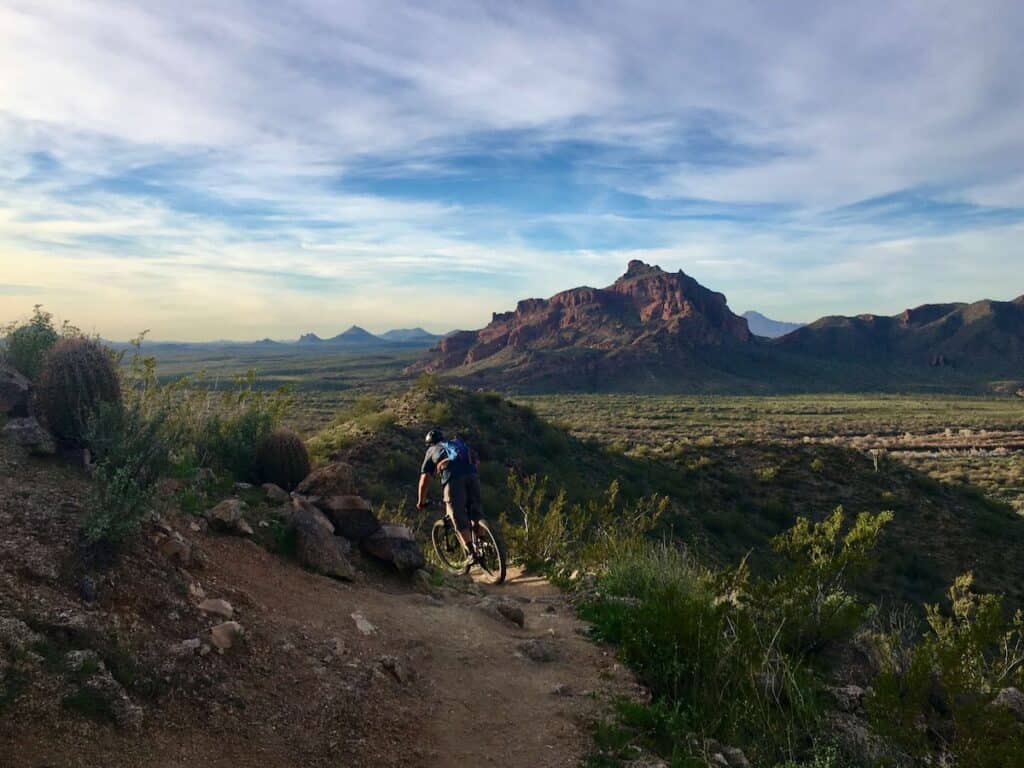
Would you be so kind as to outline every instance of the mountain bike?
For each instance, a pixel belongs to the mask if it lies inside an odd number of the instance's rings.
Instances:
[[[502,538],[496,527],[484,519],[478,520],[472,527],[472,545],[477,554],[476,558],[470,559],[460,542],[453,517],[447,507],[444,515],[434,523],[431,533],[431,540],[437,557],[446,569],[456,574],[466,574],[476,565],[483,571],[485,581],[492,584],[500,584],[505,581],[507,569],[507,552]],[[437,506],[436,502],[428,501],[427,508]]]

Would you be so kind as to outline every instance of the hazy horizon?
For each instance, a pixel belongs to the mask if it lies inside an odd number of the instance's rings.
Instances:
[[[524,297],[543,297],[579,285],[607,286],[633,257],[686,273],[727,296],[734,311],[756,310],[774,319],[802,323],[830,314],[893,314],[924,303],[1016,298],[1024,289],[1024,8],[1007,0],[975,3],[728,4],[442,4],[294,1],[271,5],[238,0],[182,11],[149,0],[133,3],[0,0],[0,261],[0,322],[26,316],[35,303],[109,339],[125,340],[148,327],[154,340],[293,339],[306,331],[329,337],[354,324],[372,331],[421,326],[433,332],[480,327]]]

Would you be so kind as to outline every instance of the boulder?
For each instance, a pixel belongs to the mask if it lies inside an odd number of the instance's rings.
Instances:
[[[842,756],[848,757],[860,764],[876,765],[890,754],[890,748],[887,742],[872,731],[867,722],[850,713],[831,712],[824,715],[824,725]]]
[[[237,498],[233,498],[222,501],[205,514],[211,527],[219,531],[241,535],[252,535],[252,530],[243,517],[243,512],[246,507],[245,502]]]
[[[381,560],[393,563],[401,572],[411,572],[423,567],[426,561],[421,550],[410,529],[404,526],[388,524],[383,526],[375,533],[360,542],[362,549],[369,554]]]
[[[296,488],[296,493],[305,496],[327,498],[333,496],[342,496],[356,494],[354,474],[352,467],[342,462],[336,462],[317,469],[305,478]]]
[[[371,536],[381,529],[381,524],[373,513],[370,503],[361,497],[353,495],[338,495],[327,497],[321,497],[315,500],[316,506],[328,517],[335,527],[335,533],[357,543]]]
[[[205,599],[198,606],[201,612],[221,617],[225,619],[231,619],[234,614],[234,609],[228,601],[221,599]]]
[[[480,609],[497,619],[510,622],[522,628],[525,626],[525,614],[521,606],[515,602],[507,598],[496,598],[488,597],[481,601],[478,605]]]
[[[331,535],[335,535],[335,529],[333,524],[318,507],[302,497],[295,497],[292,503],[293,509],[292,513],[293,517],[300,512],[311,517],[313,521]]]
[[[39,423],[35,418],[29,417],[11,419],[4,427],[2,431],[5,438],[23,447],[35,455],[54,455],[56,451],[56,446],[52,437]]]
[[[181,567],[186,567],[190,564],[192,555],[192,549],[189,543],[179,534],[175,532],[160,542],[159,548],[162,554],[171,562]]]
[[[368,620],[367,620],[363,614],[357,611],[352,613],[351,616],[355,624],[358,631],[365,636],[376,634],[378,628]]]
[[[297,500],[298,504],[291,517],[291,527],[295,536],[296,556],[302,564],[316,572],[339,579],[350,580],[354,578],[355,572],[350,560],[351,546],[346,539],[333,535],[333,525],[311,504]]]
[[[519,645],[519,651],[525,657],[535,662],[542,663],[547,663],[555,661],[559,659],[561,655],[560,651],[553,641],[547,638],[536,638],[527,641]]]
[[[28,379],[12,367],[0,363],[0,414],[5,414],[15,418],[31,416],[31,384]]]
[[[854,713],[862,708],[866,693],[864,689],[855,685],[848,685],[839,687],[830,687],[825,689],[834,702],[838,711],[849,713]]]
[[[290,494],[276,484],[270,483],[262,484],[262,488],[268,500],[275,504],[284,504],[290,501]]]
[[[242,625],[235,621],[226,621],[215,626],[210,630],[211,636],[210,638],[213,645],[222,651],[227,650],[238,644],[245,634]]]

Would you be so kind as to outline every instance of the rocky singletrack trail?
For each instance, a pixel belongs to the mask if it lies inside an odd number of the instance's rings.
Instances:
[[[490,586],[464,578],[410,580],[383,566],[364,568],[354,582],[339,581],[315,574],[245,538],[195,530],[185,515],[168,521],[192,545],[202,564],[175,570],[145,536],[100,583],[100,599],[85,602],[67,568],[86,485],[76,472],[0,449],[0,521],[4,528],[0,576],[0,615],[23,618],[44,635],[56,660],[116,627],[123,651],[156,686],[153,694],[129,685],[130,699],[142,709],[141,723],[129,729],[64,707],[72,679],[58,662],[38,662],[15,698],[0,709],[0,763],[11,768],[101,767],[316,768],[320,766],[430,768],[488,765],[529,768],[577,765],[591,744],[590,729],[613,695],[637,695],[638,688],[610,651],[588,640],[567,596],[541,578],[513,570],[506,585]],[[183,642],[212,625],[188,594],[195,587],[209,597],[229,601],[245,632],[244,641],[224,651],[182,651]],[[98,634],[74,628],[96,627]]]

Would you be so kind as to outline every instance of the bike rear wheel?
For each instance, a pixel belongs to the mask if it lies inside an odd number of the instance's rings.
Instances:
[[[431,539],[436,555],[444,567],[453,573],[460,574],[464,572],[467,561],[463,548],[453,527],[445,518],[435,522],[431,534]]]
[[[498,530],[494,528],[485,520],[478,520],[477,525],[477,534],[478,564],[483,572],[485,580],[492,584],[500,584],[504,582],[507,574],[507,555],[503,540]]]

